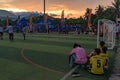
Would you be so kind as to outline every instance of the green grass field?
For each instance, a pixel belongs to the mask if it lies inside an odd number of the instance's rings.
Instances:
[[[4,40],[0,40],[0,80],[58,80],[60,79],[70,70],[68,62],[68,57],[69,53],[72,49],[72,47],[74,43],[78,43],[82,45],[83,49],[84,47],[88,55],[96,46],[96,36],[80,35],[67,34],[69,35],[61,34],[40,34],[36,33],[30,34],[32,33],[27,34],[27,39],[25,40],[23,40],[22,34],[15,33],[14,41],[12,42],[8,40],[8,36],[5,32],[4,36]],[[111,73],[111,71],[113,67],[114,62],[115,50],[110,50],[108,51],[110,58],[110,67],[109,71],[105,73],[106,74],[102,76],[98,76],[90,74],[87,70],[79,69],[79,71],[81,75],[81,77],[76,78],[70,77],[66,80],[107,80]]]

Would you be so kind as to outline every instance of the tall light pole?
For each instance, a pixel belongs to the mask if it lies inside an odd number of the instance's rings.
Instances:
[[[45,17],[45,13],[46,5],[45,4],[46,0],[44,0],[44,26],[46,23]]]
[[[46,23],[46,0],[44,0],[44,25],[47,30],[48,33],[48,31]]]
[[[46,0],[44,0],[44,25],[47,31],[47,33],[49,33],[48,28],[47,21],[46,18],[47,20],[46,16],[47,18],[46,14],[47,16],[46,11]]]

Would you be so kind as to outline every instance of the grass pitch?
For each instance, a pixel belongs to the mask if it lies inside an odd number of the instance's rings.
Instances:
[[[72,49],[72,47],[74,43],[78,43],[82,45],[83,49],[84,47],[88,55],[95,47],[96,49],[96,36],[85,35],[67,34],[69,35],[61,34],[42,34],[36,33],[30,34],[32,33],[27,34],[26,40],[23,40],[23,38],[22,34],[18,33],[15,33],[14,37],[14,41],[12,41],[12,42],[8,40],[8,35],[6,34],[4,34],[4,39],[2,40],[0,40],[0,79],[3,80],[58,80],[62,78],[65,74],[66,73],[70,70],[68,62],[68,57],[69,53]],[[98,76],[90,74],[87,70],[79,69],[79,71],[81,75],[81,77],[75,78],[70,77],[66,80],[107,80],[111,73],[112,68],[113,68],[115,52],[114,50],[110,50],[108,51],[110,58],[110,67],[109,71],[105,73],[106,74],[102,76]]]

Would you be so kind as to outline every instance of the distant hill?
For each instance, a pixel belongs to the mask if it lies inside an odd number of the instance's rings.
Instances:
[[[33,17],[35,17],[43,15],[42,13],[34,12],[14,12],[15,15],[27,18],[29,18],[29,17],[31,13]]]
[[[14,14],[8,11],[4,10],[0,10],[0,18],[2,19],[6,18],[7,15],[8,17],[14,19],[18,17]]]

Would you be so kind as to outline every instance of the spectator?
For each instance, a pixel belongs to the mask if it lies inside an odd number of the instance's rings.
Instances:
[[[78,65],[86,64],[87,60],[87,56],[85,51],[84,48],[83,48],[78,44],[75,43],[73,47],[74,49],[70,52],[69,59],[70,66],[71,68],[74,67],[74,64],[80,64]]]
[[[93,74],[101,75],[105,73],[104,72],[105,61],[102,57],[101,55],[100,57],[100,49],[99,48],[95,48],[94,51],[94,56],[90,57],[90,72]]]
[[[104,47],[108,48],[105,46],[105,42],[104,41],[100,41],[100,43],[98,47],[99,48],[101,53],[103,52],[102,48]],[[91,57],[97,54],[94,54],[94,52],[93,50],[88,56],[89,59]]]
[[[102,49],[102,53],[101,51],[100,56],[102,56],[102,57],[105,61],[105,65],[104,69],[107,70],[108,70],[108,63],[109,59],[107,51],[107,47],[103,47]]]
[[[100,43],[98,47],[99,49],[100,47],[100,51],[103,52],[102,49],[102,48],[107,46],[105,46],[105,42],[104,41],[100,41]]]

